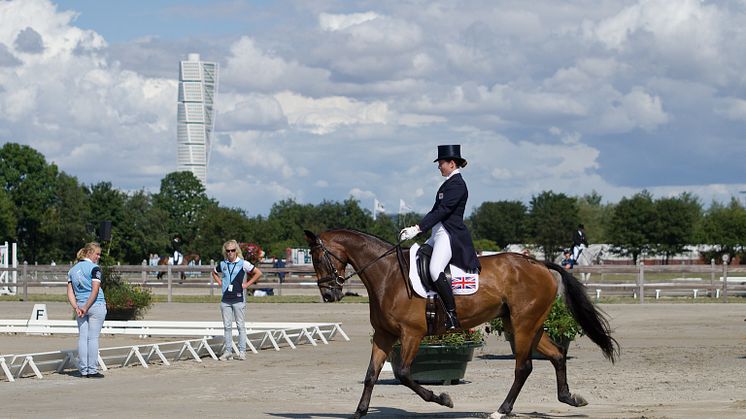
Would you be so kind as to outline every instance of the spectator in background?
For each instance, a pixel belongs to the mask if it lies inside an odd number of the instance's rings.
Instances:
[[[563,258],[561,262],[561,266],[567,270],[568,270],[572,269],[574,265],[574,261],[569,250],[565,249],[563,253]]]
[[[107,312],[105,297],[101,288],[102,272],[98,264],[101,254],[101,246],[95,242],[90,242],[77,252],[77,263],[68,271],[67,297],[69,302],[75,311],[79,331],[78,350],[79,370],[82,378],[102,378],[105,376],[97,371],[99,350],[99,337]]]
[[[219,359],[223,361],[233,359],[232,350],[232,324],[235,320],[239,334],[238,353],[236,357],[240,360],[245,360],[246,339],[245,316],[245,289],[257,282],[262,273],[260,269],[244,259],[240,248],[236,240],[229,240],[223,244],[224,260],[218,263],[212,273],[213,278],[222,287],[221,313],[224,325],[224,347],[223,352]]]
[[[286,263],[283,259],[279,259],[276,257],[274,257],[274,261],[273,266],[275,268],[284,268],[286,267]],[[278,272],[279,283],[282,284],[284,281],[286,273],[284,272]]]

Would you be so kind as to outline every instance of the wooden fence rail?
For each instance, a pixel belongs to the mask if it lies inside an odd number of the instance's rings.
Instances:
[[[727,302],[730,296],[746,296],[746,265],[729,266],[725,264],[717,265],[713,262],[708,265],[612,265],[577,266],[571,272],[587,286],[589,295],[598,298],[602,295],[629,295],[644,303],[646,296],[686,295],[694,298],[708,296]],[[212,263],[208,265],[185,266],[159,265],[117,265],[112,268],[129,282],[155,288],[166,288],[169,303],[175,290],[191,288],[198,289],[208,289],[211,296],[220,292],[210,273],[214,267]],[[311,265],[292,265],[282,268],[259,265],[264,274],[255,289],[272,289],[277,295],[282,295],[283,290],[305,289],[316,290],[316,277]],[[14,287],[27,298],[29,287],[66,287],[68,266],[30,265],[25,263],[17,268],[0,268],[0,272],[17,272],[17,282],[13,284],[0,284],[0,288],[6,286]],[[346,285],[349,289],[364,289],[362,282],[354,275]],[[161,280],[156,280],[156,272],[164,272]],[[658,278],[674,275],[685,275],[677,278]],[[186,280],[179,279],[182,272],[186,273]],[[280,273],[284,273],[284,280],[280,280]]]

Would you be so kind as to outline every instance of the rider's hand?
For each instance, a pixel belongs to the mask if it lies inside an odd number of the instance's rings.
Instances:
[[[402,241],[411,239],[418,235],[421,231],[419,226],[418,225],[414,225],[414,226],[407,227],[401,230],[399,237]]]

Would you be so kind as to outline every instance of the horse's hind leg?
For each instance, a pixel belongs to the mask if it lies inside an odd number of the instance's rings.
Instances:
[[[412,390],[424,400],[430,402],[434,402],[444,406],[452,408],[453,404],[450,397],[446,392],[436,396],[433,392],[425,388],[413,380],[411,376],[411,365],[418,349],[421,337],[417,337],[401,337],[401,356],[402,360],[400,368],[395,369],[394,373],[397,379],[404,385]]]
[[[566,367],[566,353],[554,344],[550,338],[543,332],[542,336],[537,346],[537,351],[547,357],[555,368],[557,384],[558,400],[569,405],[578,407],[588,405],[587,401],[581,396],[573,394],[570,392],[567,380]]]

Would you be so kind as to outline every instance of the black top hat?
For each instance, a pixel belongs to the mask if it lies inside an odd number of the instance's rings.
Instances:
[[[433,161],[436,162],[442,160],[455,160],[460,162],[460,167],[464,167],[467,165],[467,161],[461,157],[460,149],[460,145],[438,145],[438,157]]]

